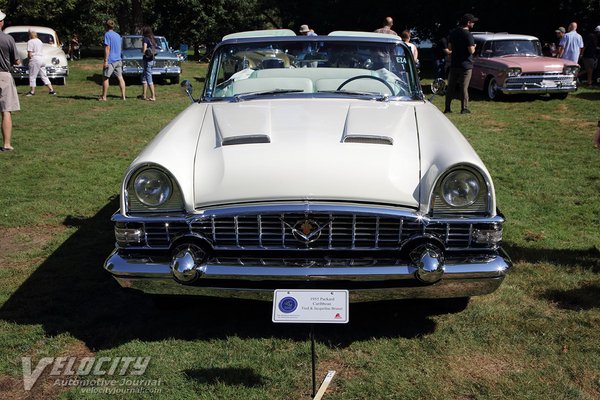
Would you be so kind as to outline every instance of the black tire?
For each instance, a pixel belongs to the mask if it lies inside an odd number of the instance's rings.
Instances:
[[[180,80],[180,77],[178,76],[176,77],[174,77],[170,78],[170,83],[173,84],[179,84]]]
[[[501,96],[501,92],[498,89],[497,82],[496,84],[496,80],[494,77],[490,77],[486,82],[486,84],[484,90],[485,98],[490,101],[494,101],[498,100]]]

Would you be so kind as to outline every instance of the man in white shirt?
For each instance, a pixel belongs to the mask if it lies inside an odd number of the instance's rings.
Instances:
[[[567,59],[574,62],[574,63],[578,63],[580,53],[584,46],[583,39],[581,35],[577,33],[577,22],[573,22],[569,24],[568,31],[562,38],[559,44],[558,57],[560,58]]]

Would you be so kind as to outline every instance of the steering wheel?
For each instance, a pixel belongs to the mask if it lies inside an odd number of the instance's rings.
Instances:
[[[360,76],[355,76],[346,80],[340,84],[338,88],[336,90],[340,90],[345,86],[351,82],[355,80],[362,79],[373,79],[378,81],[385,85],[390,91],[390,95],[394,95],[394,90],[393,88],[388,82],[381,78],[375,76],[369,75],[358,75]]]

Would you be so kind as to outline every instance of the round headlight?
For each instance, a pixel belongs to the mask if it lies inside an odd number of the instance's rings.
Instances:
[[[54,65],[58,65],[60,62],[59,58],[55,57],[53,57],[52,60],[52,64]]]
[[[451,206],[456,207],[464,207],[473,204],[477,198],[480,190],[480,186],[478,178],[472,172],[465,170],[459,170],[452,172],[443,180],[442,187],[442,193],[444,201]]]
[[[157,169],[146,169],[138,174],[135,178],[134,185],[134,190],[136,195],[140,202],[149,207],[157,207],[165,203],[170,197],[173,190],[171,182],[165,173]]]

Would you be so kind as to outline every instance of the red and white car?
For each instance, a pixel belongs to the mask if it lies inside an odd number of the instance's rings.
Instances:
[[[543,56],[541,43],[537,37],[525,35],[502,33],[473,33],[476,45],[476,50],[470,87],[483,91],[487,99],[494,100],[504,94],[549,94],[554,97],[564,99],[569,93],[577,90],[577,76],[579,65],[568,60]]]

